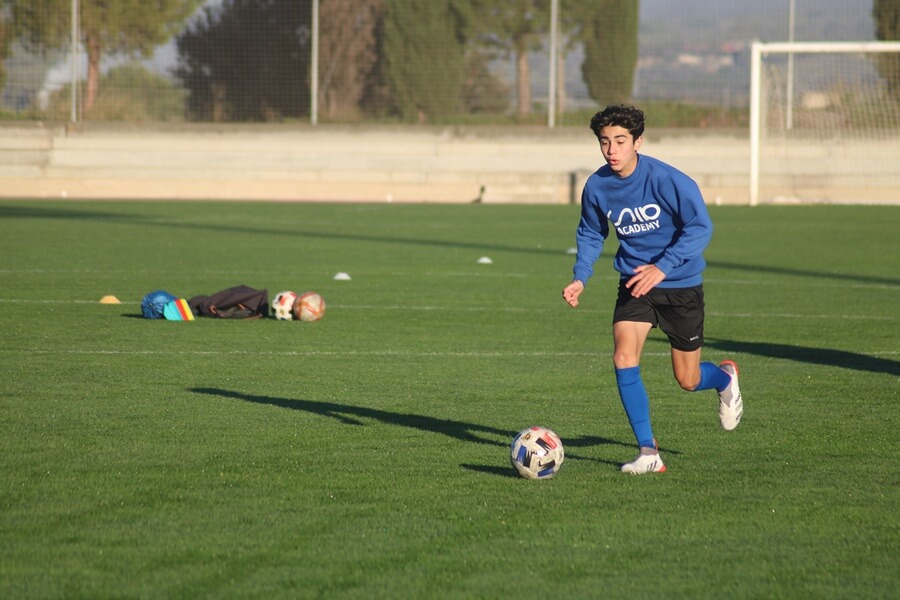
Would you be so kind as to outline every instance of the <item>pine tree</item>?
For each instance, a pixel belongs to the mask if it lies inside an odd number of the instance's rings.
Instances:
[[[6,73],[5,61],[10,52],[10,45],[9,26],[1,14],[0,16],[0,91],[5,86],[7,74]]]
[[[122,53],[149,56],[155,47],[170,38],[200,4],[200,0],[115,0],[79,0],[80,14],[80,28],[88,60],[88,73],[83,110],[87,114],[93,105],[99,88],[101,59],[104,53]],[[26,47],[36,50],[62,49],[70,43],[71,15],[71,0],[7,0],[5,4],[11,15],[12,35],[25,43]]]
[[[204,7],[203,15],[176,39],[179,56],[179,65],[175,72],[189,92],[187,104],[189,119],[208,121],[271,121],[289,117],[299,118],[308,115],[310,104],[309,67],[311,3],[293,0],[226,0],[221,4]]]
[[[517,114],[520,118],[525,118],[532,113],[531,72],[528,53],[541,49],[550,24],[550,0],[473,0],[473,4],[479,16],[475,29],[480,35],[482,42],[489,46],[499,47],[506,54],[512,56],[515,64],[516,82]]]
[[[382,12],[383,0],[322,0],[320,6],[320,70],[319,77],[321,106],[325,115],[331,118],[355,116],[358,112],[366,90],[366,85],[377,62],[376,46],[376,28]]]

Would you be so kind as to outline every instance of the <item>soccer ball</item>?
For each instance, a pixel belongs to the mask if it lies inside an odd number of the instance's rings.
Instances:
[[[271,308],[272,315],[279,320],[293,320],[294,310],[297,302],[298,296],[294,291],[281,291],[274,298]]]
[[[326,305],[322,296],[314,292],[306,292],[300,294],[294,307],[294,317],[299,320],[306,322],[317,321],[323,317],[325,313]]]
[[[510,447],[510,459],[512,465],[522,477],[530,479],[548,479],[554,476],[559,470],[564,460],[564,452],[563,445],[559,437],[552,430],[542,427],[533,427],[522,430],[514,438]]]

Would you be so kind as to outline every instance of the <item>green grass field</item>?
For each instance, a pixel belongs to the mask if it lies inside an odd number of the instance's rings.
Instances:
[[[746,416],[736,432],[719,429],[715,392],[683,393],[672,378],[665,336],[653,332],[642,364],[657,435],[669,469],[665,474],[632,478],[617,469],[634,455],[634,441],[614,388],[609,324],[615,285],[608,248],[577,310],[566,307],[559,294],[570,277],[578,207],[0,201],[0,598],[509,598],[535,595],[566,598],[889,598],[900,589],[900,519],[897,441],[900,358],[900,207],[710,207],[717,231],[707,254],[707,360],[737,359],[741,369]],[[158,288],[186,298],[240,284],[277,291],[319,291],[329,303],[325,319],[316,323],[198,319],[192,323],[141,319],[140,298]],[[517,430],[537,423],[552,427],[566,443],[566,463],[550,481],[524,481],[508,465],[508,443]],[[109,293],[124,304],[98,304]]]

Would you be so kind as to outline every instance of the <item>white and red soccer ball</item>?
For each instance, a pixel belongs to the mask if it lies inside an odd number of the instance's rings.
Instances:
[[[306,292],[299,294],[292,291],[282,291],[275,295],[271,308],[272,315],[279,320],[297,320],[305,322],[319,321],[325,314],[326,304],[321,295],[315,292]]]
[[[293,320],[294,309],[299,295],[292,291],[283,291],[276,294],[271,305],[271,311],[273,316],[279,320]]]
[[[306,322],[318,321],[324,316],[326,308],[326,304],[321,295],[315,292],[309,291],[299,295],[294,306],[294,318]]]
[[[519,432],[514,438],[510,446],[510,456],[511,464],[521,476],[530,479],[548,479],[554,476],[559,470],[564,460],[564,451],[562,442],[555,432],[545,427],[530,427]]]

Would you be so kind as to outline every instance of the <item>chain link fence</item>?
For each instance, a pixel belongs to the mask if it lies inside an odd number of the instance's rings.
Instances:
[[[590,0],[159,0],[151,3],[143,0],[5,0],[0,11],[0,120],[244,123],[248,122],[487,124],[584,124],[585,115],[610,102],[657,103],[656,125],[693,125],[745,126],[749,99],[749,49],[752,39],[872,40],[875,34],[871,0],[798,0],[759,0],[750,5],[709,0]],[[788,28],[789,9],[797,13]]]

